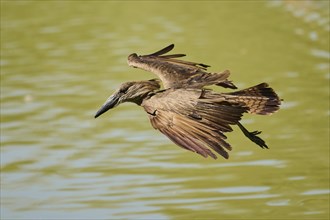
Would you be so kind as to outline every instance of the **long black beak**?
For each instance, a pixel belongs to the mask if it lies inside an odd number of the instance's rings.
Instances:
[[[119,97],[121,97],[117,94],[112,94],[114,95],[111,95],[103,105],[97,112],[94,117],[95,118],[96,118],[104,113],[110,109],[111,109],[118,105]]]

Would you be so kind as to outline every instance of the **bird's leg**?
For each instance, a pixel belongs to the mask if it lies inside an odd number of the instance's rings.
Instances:
[[[265,142],[264,140],[257,136],[257,135],[261,133],[261,131],[257,131],[249,132],[239,121],[237,124],[244,134],[245,136],[258,145],[262,148],[267,148],[268,150],[268,147]]]

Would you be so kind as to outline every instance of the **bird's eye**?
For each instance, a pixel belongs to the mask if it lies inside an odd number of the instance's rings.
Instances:
[[[122,88],[120,89],[120,93],[122,93],[126,94],[126,93],[128,89],[128,87],[124,88]]]

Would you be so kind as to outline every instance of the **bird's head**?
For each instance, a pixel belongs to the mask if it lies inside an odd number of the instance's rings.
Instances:
[[[110,109],[111,109],[122,103],[127,102],[132,102],[137,104],[140,105],[145,97],[150,93],[160,88],[160,85],[159,80],[155,79],[151,79],[153,80],[141,81],[127,82],[122,84],[117,91],[114,92],[106,101],[103,105],[97,112],[95,115],[95,119],[96,118]]]

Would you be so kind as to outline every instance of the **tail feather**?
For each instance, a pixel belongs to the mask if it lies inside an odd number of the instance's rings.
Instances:
[[[261,84],[242,90],[234,92],[228,93],[226,93],[226,99],[233,101],[242,103],[249,108],[249,113],[264,115],[272,114],[278,110],[281,103],[281,100],[272,88],[269,87],[267,83],[261,83]]]

